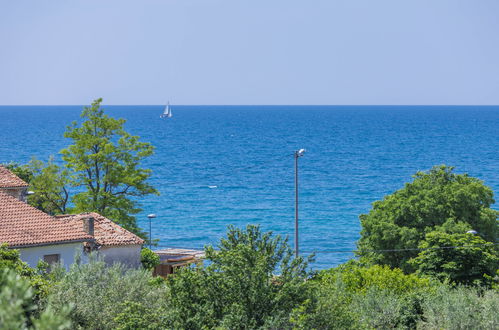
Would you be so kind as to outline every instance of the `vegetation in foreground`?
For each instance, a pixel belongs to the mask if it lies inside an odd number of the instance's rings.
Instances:
[[[286,239],[260,231],[259,227],[250,225],[243,229],[229,228],[227,238],[221,239],[217,251],[209,246],[206,250],[209,265],[183,269],[166,279],[152,277],[151,272],[145,269],[127,269],[119,264],[109,267],[95,257],[87,264],[74,264],[68,272],[56,269],[49,273],[38,270],[25,271],[27,266],[20,261],[17,252],[1,247],[2,268],[0,272],[0,327],[22,329],[232,329],[364,329],[387,328],[412,329],[493,329],[499,327],[499,289],[480,286],[466,286],[416,274],[404,274],[402,270],[384,265],[365,265],[358,261],[351,261],[338,267],[316,273],[309,271],[307,265],[311,258],[294,258]],[[34,285],[40,280],[44,283],[42,291]]]

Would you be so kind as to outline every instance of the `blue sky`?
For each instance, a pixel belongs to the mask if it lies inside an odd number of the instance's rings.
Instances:
[[[93,99],[103,96],[105,104],[162,104],[169,100],[177,104],[499,104],[499,0],[316,0],[302,1],[284,0],[49,0],[0,0],[0,104],[87,104]]]

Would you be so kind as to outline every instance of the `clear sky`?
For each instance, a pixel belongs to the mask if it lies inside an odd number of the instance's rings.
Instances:
[[[167,100],[179,104],[499,104],[499,0],[493,0],[149,0],[0,0],[0,104],[87,104],[93,99],[103,96],[105,104],[164,104]]]

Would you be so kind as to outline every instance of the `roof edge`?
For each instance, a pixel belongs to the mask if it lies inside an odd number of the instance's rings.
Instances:
[[[33,244],[15,245],[8,245],[9,248],[26,248],[43,246],[58,245],[73,243],[94,242],[95,242],[95,239],[76,239],[74,240],[70,240],[51,242],[37,243]]]

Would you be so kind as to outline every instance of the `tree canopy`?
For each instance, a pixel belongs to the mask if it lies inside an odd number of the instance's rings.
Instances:
[[[134,198],[150,194],[158,194],[157,190],[146,181],[151,176],[151,171],[140,167],[141,160],[152,155],[154,148],[150,143],[141,142],[138,137],[130,134],[124,130],[125,120],[112,118],[106,115],[100,106],[102,99],[96,99],[90,107],[85,107],[81,115],[84,120],[79,126],[75,121],[67,129],[64,136],[74,141],[71,145],[60,151],[70,173],[70,182],[72,186],[83,187],[84,191],[79,192],[74,195],[72,201],[77,212],[87,212],[94,211],[113,220],[128,229],[135,232],[139,232],[134,215],[140,211]]]
[[[485,242],[496,242],[498,230],[498,224],[497,219],[499,212],[489,208],[494,202],[492,190],[481,181],[466,174],[457,174],[453,172],[453,167],[443,165],[434,167],[427,172],[417,172],[412,183],[408,183],[401,189],[379,201],[375,202],[369,213],[360,215],[362,227],[361,237],[358,243],[359,254],[363,259],[375,264],[382,264],[400,268],[407,272],[413,271],[416,266],[408,261],[417,256],[419,246],[431,232],[437,231],[449,234],[463,234],[472,229],[477,231]],[[391,250],[406,250],[404,251],[389,251]]]

